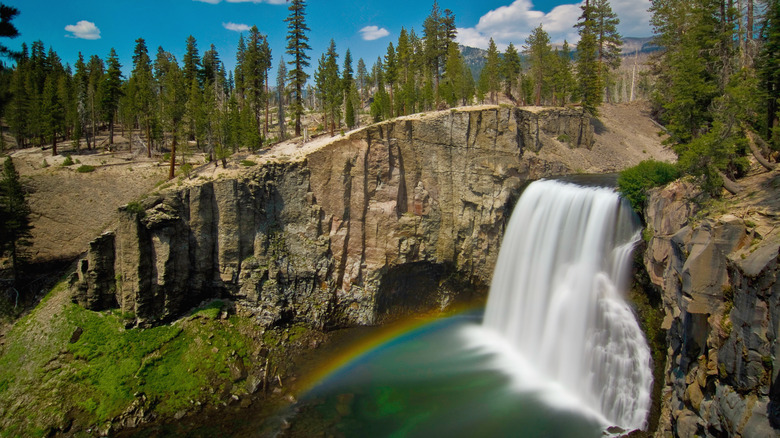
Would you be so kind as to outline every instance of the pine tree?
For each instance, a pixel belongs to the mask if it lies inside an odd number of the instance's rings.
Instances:
[[[240,35],[237,50],[234,83],[237,99],[241,105],[245,96],[244,83],[244,71],[243,67],[247,50],[245,41],[242,34]]]
[[[554,69],[552,78],[553,88],[553,99],[555,103],[561,106],[565,106],[568,102],[573,90],[574,76],[572,68],[572,62],[570,49],[567,41],[565,39],[560,53],[556,48],[553,60]]]
[[[26,86],[29,66],[29,62],[26,45],[23,43],[21,52],[17,60],[17,66],[13,74],[11,81],[11,101],[6,115],[11,131],[14,135],[18,147],[24,147],[28,132],[30,97]]]
[[[4,4],[0,4],[0,37],[15,38],[19,36],[19,32],[11,21],[19,14],[19,10],[14,7],[8,6]],[[21,56],[21,52],[16,52],[9,49],[4,45],[0,44],[0,56],[8,58],[17,59]]]
[[[468,90],[467,79],[464,75],[464,63],[456,42],[452,42],[449,49],[444,73],[440,87],[440,93],[442,98],[451,107],[456,106],[466,101]]]
[[[342,89],[344,102],[345,122],[349,129],[356,127],[355,107],[358,103],[357,94],[354,81],[352,65],[352,59],[350,50],[348,49],[345,54],[344,63],[342,73]]]
[[[414,52],[408,32],[402,27],[398,40],[396,51],[396,56],[398,68],[398,95],[395,100],[395,113],[398,115],[406,115],[414,111],[415,95],[415,73],[413,64],[414,62]]]
[[[180,130],[186,110],[187,90],[185,86],[183,73],[174,56],[160,49],[157,57],[156,66],[160,88],[160,95],[162,115],[162,119],[171,135],[170,163],[169,168],[169,179],[173,179],[175,175],[176,156],[178,140],[181,134]]]
[[[598,62],[602,84],[606,86],[610,81],[611,71],[619,67],[621,62],[621,56],[622,38],[617,30],[620,20],[612,10],[608,0],[593,0],[594,4],[595,21],[596,25],[595,32],[597,36],[598,56]],[[609,91],[610,87],[607,86],[605,94],[608,100],[610,95]]]
[[[763,35],[762,48],[757,63],[764,99],[764,137],[769,139],[775,150],[780,149],[780,3],[769,0],[763,22]]]
[[[325,55],[324,74],[323,79],[325,84],[324,93],[324,103],[330,119],[330,131],[332,137],[335,133],[336,124],[341,125],[341,107],[343,99],[342,88],[338,64],[338,56],[336,49],[335,43],[332,39]]]
[[[492,38],[489,40],[489,46],[487,52],[487,57],[486,62],[480,75],[479,83],[478,87],[482,96],[489,95],[490,100],[493,104],[497,104],[497,94],[500,89],[500,68],[501,70],[500,60],[496,44]]]
[[[152,73],[152,66],[145,41],[142,37],[136,40],[133,58],[133,69],[129,80],[132,85],[133,110],[144,129],[147,143],[147,157],[151,158],[152,141],[151,136],[151,129],[153,108],[155,101],[154,86],[154,79]]]
[[[598,108],[602,101],[603,85],[598,62],[598,36],[596,32],[596,12],[594,6],[590,5],[590,0],[586,0],[585,4],[581,7],[583,12],[578,22],[575,26],[579,28],[580,41],[577,47],[577,77],[580,101],[585,112],[594,116],[598,116]]]
[[[278,68],[277,79],[278,118],[279,122],[279,137],[280,141],[284,141],[286,138],[286,119],[284,105],[284,101],[286,94],[286,83],[287,73],[286,66],[282,57]]]
[[[295,135],[300,137],[302,128],[301,123],[301,119],[304,110],[303,103],[303,88],[309,75],[303,70],[310,65],[309,63],[310,58],[306,52],[311,49],[308,43],[308,38],[305,33],[310,29],[306,26],[305,19],[305,8],[306,4],[305,0],[292,0],[288,10],[291,12],[285,20],[288,24],[287,45],[287,49],[286,53],[292,56],[292,60],[287,63],[294,67],[289,73],[289,77],[293,95],[293,100],[290,105],[293,116],[295,120]]]
[[[44,137],[52,142],[52,156],[57,155],[57,137],[63,123],[63,117],[64,107],[58,96],[57,87],[58,77],[55,75],[48,75],[45,82],[42,99],[43,104],[42,109],[42,128]]]
[[[23,247],[30,245],[31,231],[32,227],[29,216],[31,212],[25,198],[24,190],[21,184],[20,179],[12,160],[9,156],[4,162],[3,167],[2,179],[0,179],[0,249],[11,252],[13,281],[17,280],[20,264],[24,259]]]
[[[549,36],[540,23],[540,25],[533,29],[524,46],[524,52],[528,58],[530,63],[530,74],[534,83],[534,105],[538,106],[542,104],[542,100],[549,87],[549,73],[551,72],[553,60]]]
[[[513,94],[513,87],[517,82],[522,70],[522,66],[521,59],[514,45],[510,42],[501,61],[502,76],[505,82],[505,93],[508,98],[515,101]]]
[[[76,140],[76,149],[80,148],[80,140],[82,135],[86,135],[88,131],[87,128],[89,119],[88,106],[89,108],[88,89],[88,74],[87,67],[84,61],[83,55],[79,52],[77,61],[75,65],[74,84],[74,88],[77,110],[77,121],[74,136]],[[89,138],[87,134],[87,144],[89,149]]]
[[[113,145],[114,127],[114,123],[119,102],[122,92],[121,88],[122,82],[121,64],[120,64],[115,49],[111,48],[107,61],[107,69],[100,83],[101,91],[101,108],[106,120],[109,124],[109,145]]]
[[[100,101],[101,103],[100,87],[104,74],[104,62],[96,55],[92,55],[87,65],[87,96],[88,106],[87,110],[89,116],[90,130],[92,141],[92,147],[97,147],[96,139],[97,135],[97,123],[100,118],[101,112]],[[89,139],[88,141],[88,149],[89,147]]]
[[[368,74],[364,60],[360,58],[357,64],[357,85],[359,92],[361,101],[364,102],[368,99]]]
[[[384,80],[383,63],[381,58],[377,58],[377,60],[373,67],[373,76],[375,80],[376,93],[374,95],[374,101],[371,103],[370,112],[375,123],[388,118],[390,113],[389,108],[389,97],[386,92]]]
[[[393,117],[394,113],[394,88],[398,78],[398,65],[396,61],[395,50],[391,41],[388,46],[384,61],[385,61],[384,70],[385,75],[384,76],[386,82],[389,87],[389,103],[390,117]]]

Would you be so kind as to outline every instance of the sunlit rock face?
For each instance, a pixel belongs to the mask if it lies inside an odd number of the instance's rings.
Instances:
[[[662,289],[665,312],[664,328],[668,330],[668,351],[660,434],[684,437],[703,436],[740,436],[763,437],[780,436],[780,385],[779,381],[780,287],[777,282],[780,240],[775,232],[762,236],[742,219],[729,213],[691,221],[698,209],[693,201],[701,193],[694,183],[676,182],[651,194],[645,214],[647,223],[653,231],[644,259],[652,281]]]
[[[223,296],[243,301],[265,325],[302,321],[316,327],[374,323],[406,312],[446,306],[460,299],[486,292],[509,211],[527,181],[575,172],[566,162],[575,162],[593,146],[594,136],[590,120],[577,110],[559,109],[531,112],[516,108],[491,107],[395,119],[354,132],[312,152],[302,159],[265,164],[245,171],[239,177],[205,182],[168,191],[142,201],[141,208],[123,208],[117,228],[103,237],[105,244],[93,245],[74,280],[79,302],[94,308],[110,306],[112,297],[124,313],[135,315],[138,323],[150,324],[174,318],[208,297]],[[406,274],[422,280],[407,288]]]

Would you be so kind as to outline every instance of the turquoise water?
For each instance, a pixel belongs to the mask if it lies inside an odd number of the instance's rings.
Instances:
[[[438,321],[388,342],[343,368],[322,382],[302,398],[286,415],[287,422],[279,436],[408,437],[600,437],[605,426],[592,415],[573,406],[559,390],[531,381],[524,382],[514,372],[506,370],[506,363],[515,359],[504,357],[502,350],[482,347],[478,336],[491,337],[480,326],[481,315],[469,314]]]

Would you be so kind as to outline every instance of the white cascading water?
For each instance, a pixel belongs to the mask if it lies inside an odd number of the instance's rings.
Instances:
[[[628,205],[612,189],[587,187],[554,181],[537,181],[527,187],[514,210],[504,237],[494,274],[483,325],[501,336],[542,376],[560,385],[584,406],[596,411],[609,423],[627,429],[645,428],[649,410],[652,376],[650,351],[633,313],[622,297],[622,291],[628,278],[632,249],[638,238],[638,224]]]

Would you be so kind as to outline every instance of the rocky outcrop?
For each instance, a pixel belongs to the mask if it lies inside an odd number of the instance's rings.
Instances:
[[[652,281],[662,289],[665,314],[663,328],[668,330],[667,364],[659,436],[726,436],[765,437],[780,436],[780,382],[778,378],[780,351],[780,285],[777,281],[780,236],[774,227],[757,227],[755,223],[729,213],[719,214],[698,212],[696,198],[702,196],[694,183],[679,181],[651,193],[645,214],[648,227],[653,234],[645,254],[645,264]]]
[[[125,314],[134,314],[139,324],[170,320],[208,297],[227,296],[243,301],[264,325],[304,322],[316,327],[374,323],[385,317],[422,307],[445,306],[455,299],[484,290],[491,276],[505,223],[522,186],[529,180],[574,172],[560,160],[546,160],[538,151],[554,151],[559,158],[579,147],[578,157],[594,145],[593,127],[580,111],[561,109],[531,112],[515,108],[494,107],[489,109],[438,112],[432,116],[396,119],[362,129],[311,152],[301,159],[260,165],[234,178],[203,182],[148,198],[140,204],[122,208],[118,227],[93,243],[74,283],[78,302],[96,309],[112,303],[91,297],[112,297]]]

